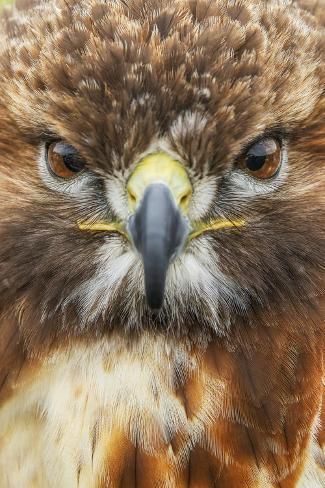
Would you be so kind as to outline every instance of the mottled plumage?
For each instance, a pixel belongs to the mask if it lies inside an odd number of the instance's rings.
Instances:
[[[324,180],[325,145],[324,124],[324,1],[194,0],[78,0],[61,1],[17,0],[15,7],[4,10],[0,19],[0,488],[94,487],[319,488],[325,486],[324,423],[324,237],[325,223]],[[233,226],[208,230],[187,242],[168,268],[163,306],[158,313],[151,310],[145,295],[143,261],[128,238],[120,232],[81,231],[80,222],[126,222],[129,217],[127,185],[139,163],[149,155],[163,153],[183,164],[193,189],[186,219],[191,223],[225,221]],[[262,181],[244,172],[239,164],[249,148],[264,137],[281,141],[282,165],[273,178]],[[87,170],[70,180],[60,180],[47,168],[47,147],[57,141],[64,141],[77,150]]]

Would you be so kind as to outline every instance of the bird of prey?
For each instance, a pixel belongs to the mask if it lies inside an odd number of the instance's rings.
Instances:
[[[0,24],[0,488],[325,488],[324,323],[325,140],[324,121],[324,1],[320,0],[18,0],[14,6],[3,9]]]

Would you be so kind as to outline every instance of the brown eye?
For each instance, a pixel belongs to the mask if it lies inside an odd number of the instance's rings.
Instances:
[[[70,145],[63,142],[54,142],[49,145],[47,149],[47,159],[48,165],[52,172],[58,177],[68,179],[74,177],[84,169],[84,163],[83,161],[74,147]]]
[[[265,138],[251,146],[243,157],[239,160],[239,167],[255,177],[262,179],[268,179],[275,175],[281,164],[281,145],[276,139],[270,138]]]

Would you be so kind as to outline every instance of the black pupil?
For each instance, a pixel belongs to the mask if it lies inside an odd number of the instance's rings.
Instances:
[[[246,164],[247,168],[251,171],[257,171],[261,169],[264,165],[266,161],[267,155],[262,156],[248,155],[246,160]]]
[[[266,162],[268,157],[275,153],[276,149],[276,144],[274,140],[270,139],[266,139],[253,145],[247,154],[246,161],[246,167],[251,171],[258,171],[263,167]]]
[[[84,164],[78,153],[75,148],[67,144],[61,143],[57,143],[55,147],[55,152],[59,154],[62,158],[66,167],[71,171],[77,173],[81,171],[84,167]]]

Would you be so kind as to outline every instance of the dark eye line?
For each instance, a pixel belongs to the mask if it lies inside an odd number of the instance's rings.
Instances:
[[[80,154],[79,155],[82,160],[85,160],[84,156],[81,153],[78,148],[66,140],[59,136],[55,134],[44,133],[42,137],[39,138],[39,143],[43,144],[46,150],[47,151],[50,146],[55,143],[60,143],[67,146],[72,148],[75,150],[76,154]]]
[[[78,155],[78,151],[73,145],[66,141],[62,139],[56,137],[52,138],[48,138],[48,136],[44,142],[45,144],[45,148],[47,149],[53,144],[60,144],[73,148]]]
[[[42,143],[47,147],[51,145],[53,143],[63,142],[68,144],[67,142],[58,135],[53,132],[49,131],[48,131],[41,133],[39,139],[41,143]]]
[[[265,139],[274,139],[280,144],[280,148],[283,149],[284,144],[290,137],[290,132],[288,129],[281,127],[275,127],[267,129],[257,136],[256,136],[245,144],[239,154],[234,159],[234,165],[242,158],[245,156],[251,147]]]

